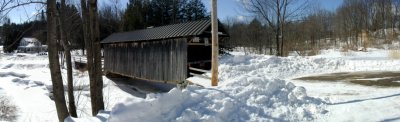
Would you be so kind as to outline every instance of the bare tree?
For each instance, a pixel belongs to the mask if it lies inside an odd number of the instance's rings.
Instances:
[[[398,29],[396,30],[400,29],[400,25],[399,27],[400,23],[400,0],[393,0],[392,2],[394,11],[393,12],[393,21],[392,19],[393,23],[392,21],[393,36],[392,34],[393,38],[399,37],[397,36],[400,34],[396,33],[396,31],[394,30]]]
[[[57,45],[57,19],[58,13],[56,10],[56,1],[54,0],[47,0],[46,2],[39,0],[36,1],[32,0],[27,0],[23,1],[17,0],[2,0],[4,1],[0,1],[0,11],[1,15],[6,15],[13,9],[21,6],[33,4],[42,4],[47,5],[47,18],[48,23],[47,26],[48,30],[47,37],[47,42],[49,46],[48,50],[49,54],[49,62],[53,89],[52,90],[56,107],[58,118],[60,122],[63,122],[65,118],[67,118],[69,115],[66,105],[64,90],[61,73],[59,59],[57,52],[58,52]],[[1,16],[0,18],[2,18],[5,16]]]
[[[277,54],[275,55],[282,56],[283,56],[284,44],[284,37],[285,25],[289,21],[293,20],[297,18],[302,14],[303,14],[308,6],[308,1],[306,0],[242,0],[244,8],[249,12],[254,14],[260,17],[266,21],[268,26],[272,27],[274,31],[277,49]]]
[[[92,109],[92,115],[95,116],[99,111],[104,109],[103,92],[103,82],[102,78],[101,59],[101,53],[99,33],[99,25],[97,15],[97,0],[81,0],[81,4],[82,10],[84,34],[85,41],[85,45],[87,52],[87,59],[88,69],[90,81],[90,93]]]
[[[0,19],[1,19],[7,16],[11,11],[12,10],[19,7],[28,5],[37,4],[41,4],[46,5],[47,3],[42,0],[1,0],[0,3]]]
[[[77,117],[76,107],[75,102],[73,86],[73,80],[71,54],[71,48],[70,44],[72,43],[68,42],[68,41],[66,37],[66,31],[64,28],[66,24],[66,13],[65,15],[66,8],[65,10],[66,6],[65,0],[61,0],[61,4],[60,6],[58,20],[59,22],[60,36],[65,55],[66,62],[67,66],[67,80],[68,88],[69,112],[72,117]]]
[[[399,27],[397,22],[399,22],[400,7],[400,0],[393,0],[393,5],[394,11],[393,15],[394,13],[393,22],[392,28],[395,29],[397,25],[397,27]]]
[[[69,116],[68,110],[67,110],[64,92],[64,90],[61,73],[60,68],[59,58],[57,52],[58,52],[57,45],[57,29],[56,31],[57,25],[56,26],[57,22],[56,16],[57,18],[56,5],[56,1],[54,0],[47,0],[47,22],[48,20],[47,29],[48,29],[47,38],[49,56],[49,61],[53,88],[54,100],[55,102],[58,115],[58,118],[60,122],[64,121],[65,118]]]
[[[99,21],[98,19],[100,26],[100,38],[105,38],[111,34],[117,32],[123,31],[123,26],[122,10],[119,9],[118,6],[119,5],[118,0],[111,0],[112,4],[107,4],[102,6],[99,11]]]

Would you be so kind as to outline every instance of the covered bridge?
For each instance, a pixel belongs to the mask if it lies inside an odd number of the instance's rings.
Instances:
[[[200,20],[191,22],[169,25],[146,29],[128,32],[116,33],[113,34],[101,41],[104,51],[104,71],[107,73],[117,74],[125,76],[162,82],[177,83],[183,81],[189,76],[189,67],[192,67],[198,69],[211,70],[211,20]],[[218,21],[219,27],[218,33],[219,35],[219,41],[223,41],[228,35],[222,25]]]

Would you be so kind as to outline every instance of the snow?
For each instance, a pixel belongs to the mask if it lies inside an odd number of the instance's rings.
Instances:
[[[399,88],[397,87],[390,88],[380,87],[370,87],[359,85],[340,82],[331,82],[327,83],[325,82],[315,83],[296,81],[292,81],[298,85],[304,86],[308,90],[309,96],[324,98],[329,98],[328,104],[326,110],[329,111],[322,121],[382,121],[389,119],[398,117],[399,113],[400,105],[397,103],[400,99]]]
[[[98,114],[94,117],[77,118],[69,117],[64,120],[64,122],[77,122],[75,121],[84,122],[103,122],[108,120],[110,113],[105,111],[100,111],[99,114]]]
[[[26,47],[36,47],[35,44],[31,43],[30,43],[25,46]]]
[[[186,89],[173,88],[165,93],[149,93],[138,87],[132,90],[132,86],[118,84],[116,80],[104,77],[104,91],[105,111],[101,111],[97,116],[91,117],[88,79],[87,72],[74,71],[75,95],[79,118],[70,117],[64,120],[70,122],[78,121],[87,122],[116,121],[120,122],[137,120],[144,121],[394,121],[399,120],[400,111],[400,96],[398,87],[387,87],[365,86],[343,82],[314,82],[294,80],[295,78],[320,74],[342,72],[369,71],[400,71],[400,60],[391,59],[387,50],[369,48],[367,52],[342,52],[334,49],[322,50],[320,55],[312,56],[298,56],[280,57],[264,55],[246,55],[241,52],[233,52],[229,55],[225,55],[220,58],[219,73],[219,85],[215,87],[210,86],[210,80],[197,77],[188,78],[188,80],[202,86],[190,85]],[[17,54],[1,54],[0,61],[0,94],[7,96],[18,106],[18,117],[16,121],[58,121],[54,103],[50,98],[50,92],[52,88],[47,56],[21,53]],[[66,74],[66,70],[62,70],[63,78]],[[381,78],[373,78],[377,81]]]
[[[0,82],[0,87],[7,93],[3,93],[12,97],[12,99],[18,107],[19,111],[18,113],[20,114],[18,118],[19,121],[29,121],[33,120],[38,121],[48,121],[49,118],[56,117],[56,114],[54,110],[54,102],[52,102],[46,94],[46,87],[40,82],[45,82],[32,77],[50,77],[47,73],[46,67],[46,63],[41,61],[46,57],[32,57],[27,60],[20,60],[24,57],[22,57],[15,55],[11,56],[5,56],[0,59]],[[32,67],[43,71],[32,70]],[[29,59],[37,58],[37,60],[29,60]]]
[[[26,41],[27,42],[37,42],[39,41],[35,38],[23,38],[22,40]]]
[[[400,60],[391,59],[388,54],[389,50],[373,49],[368,48],[368,52],[354,52],[352,51],[344,53],[334,49],[322,50],[320,55],[303,57],[301,56],[279,57],[262,55],[246,55],[240,52],[236,52],[231,56],[222,57],[219,68],[220,73],[220,85],[224,85],[224,80],[221,79],[227,79],[245,75],[250,76],[256,75],[280,79],[293,83],[298,86],[303,86],[307,91],[308,96],[322,99],[326,104],[327,114],[315,119],[318,121],[373,121],[398,120],[400,104],[396,101],[400,101],[400,96],[398,92],[400,88],[394,87],[384,87],[364,86],[356,84],[352,84],[341,82],[311,82],[292,80],[292,79],[305,76],[309,76],[328,73],[364,71],[400,71]],[[189,80],[211,89],[210,80],[195,77],[191,77]]]
[[[17,121],[58,121],[54,102],[50,98],[52,89],[51,80],[47,56],[32,54],[25,54],[8,54],[0,58],[0,94],[10,96],[18,107],[18,116]],[[82,117],[86,117],[90,116],[91,111],[89,95],[89,88],[87,72],[82,73],[74,70],[74,91],[76,103],[78,110],[78,116]],[[104,76],[104,85],[105,87],[103,92],[105,95],[104,99],[106,110],[111,110],[111,107],[122,99],[129,97],[131,97],[131,95],[123,91],[108,79]],[[64,69],[62,73],[65,79],[66,75],[66,71]],[[64,86],[66,89],[66,80],[64,79]]]
[[[183,90],[175,88],[165,94],[148,94],[145,99],[138,100],[130,98],[116,105],[111,112],[111,116],[110,121],[115,122],[125,122],[133,120],[150,121],[290,121],[310,121],[317,117],[316,115],[325,113],[324,106],[321,100],[313,98],[307,96],[306,91],[303,87],[296,87],[291,83],[276,79],[270,79],[263,77],[254,77],[242,76],[225,82],[227,83],[217,88],[204,88],[196,86],[190,86]]]
[[[223,57],[220,63],[219,70],[220,68],[220,76],[223,79],[240,75],[256,73],[260,73],[268,76],[273,78],[286,79],[292,79],[300,76],[325,73],[340,72],[367,71],[399,71],[400,67],[398,67],[400,64],[400,60],[390,60],[388,57],[388,51],[378,50],[371,49],[371,52],[353,52],[351,56],[345,55],[344,56],[340,54],[341,52],[330,50],[323,51],[322,50],[323,54],[315,56],[310,56],[306,57],[298,56],[281,57],[260,55],[247,55],[241,54]],[[386,55],[385,60],[380,58]]]
[[[19,46],[24,47],[34,47],[41,46],[41,44],[38,39],[34,38],[22,38]]]

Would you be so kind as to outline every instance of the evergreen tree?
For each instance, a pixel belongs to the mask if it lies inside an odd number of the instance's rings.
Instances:
[[[42,10],[41,13],[40,20],[38,21],[44,21],[45,23],[46,19],[46,18],[44,10]]]
[[[9,19],[7,19],[7,18],[3,20],[3,26],[1,29],[2,40],[4,41],[4,45],[3,48],[5,52],[11,52],[17,49],[19,45],[20,40],[25,37],[32,37],[36,38],[41,41],[42,44],[46,44],[47,36],[47,32],[45,16],[43,14],[39,14],[39,17],[37,17],[37,20],[32,21],[19,24],[11,23]]]
[[[63,26],[65,32],[66,30],[66,36],[65,34],[66,39],[70,44],[71,48],[76,48],[76,49],[85,47],[84,46],[84,42],[82,32],[82,25],[81,21],[82,21],[78,11],[78,8],[74,5],[67,4],[65,6],[63,14],[65,14],[66,21],[64,21]]]
[[[45,14],[46,13],[42,10],[36,22],[37,22],[36,25],[37,23],[36,29],[35,27],[36,33],[34,35],[42,44],[46,44],[47,42],[47,22]]]
[[[143,24],[145,23],[144,21],[145,11],[143,5],[143,4],[145,0],[129,0],[129,3],[127,4],[127,8],[124,15],[124,30],[127,31],[133,30],[142,29],[146,27],[147,26]]]
[[[208,17],[205,6],[204,5],[201,1],[202,0],[189,0],[187,4],[186,2],[185,9],[185,10],[183,14],[184,16],[184,21],[192,21],[204,19]]]
[[[6,23],[3,25],[3,29],[2,32],[4,44],[3,48],[4,52],[8,52],[8,53],[12,52],[17,49],[20,41],[19,37],[21,34],[22,33],[19,28],[15,23]]]
[[[128,4],[127,3],[127,8],[124,14],[123,21],[124,19],[124,31],[128,31],[132,30],[141,29],[151,26],[161,26],[165,25],[198,20],[203,19],[208,17],[204,4],[199,0],[188,0],[190,1],[182,0],[130,0]]]

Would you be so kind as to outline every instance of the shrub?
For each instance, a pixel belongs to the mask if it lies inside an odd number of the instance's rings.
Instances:
[[[400,50],[389,50],[389,58],[392,59],[396,60],[400,59]]]
[[[340,54],[343,56],[353,56],[354,54],[354,52],[348,48],[344,47],[343,46],[340,50]]]
[[[0,96],[0,121],[12,121],[16,120],[17,116],[17,107],[13,104],[9,98],[4,96]]]

